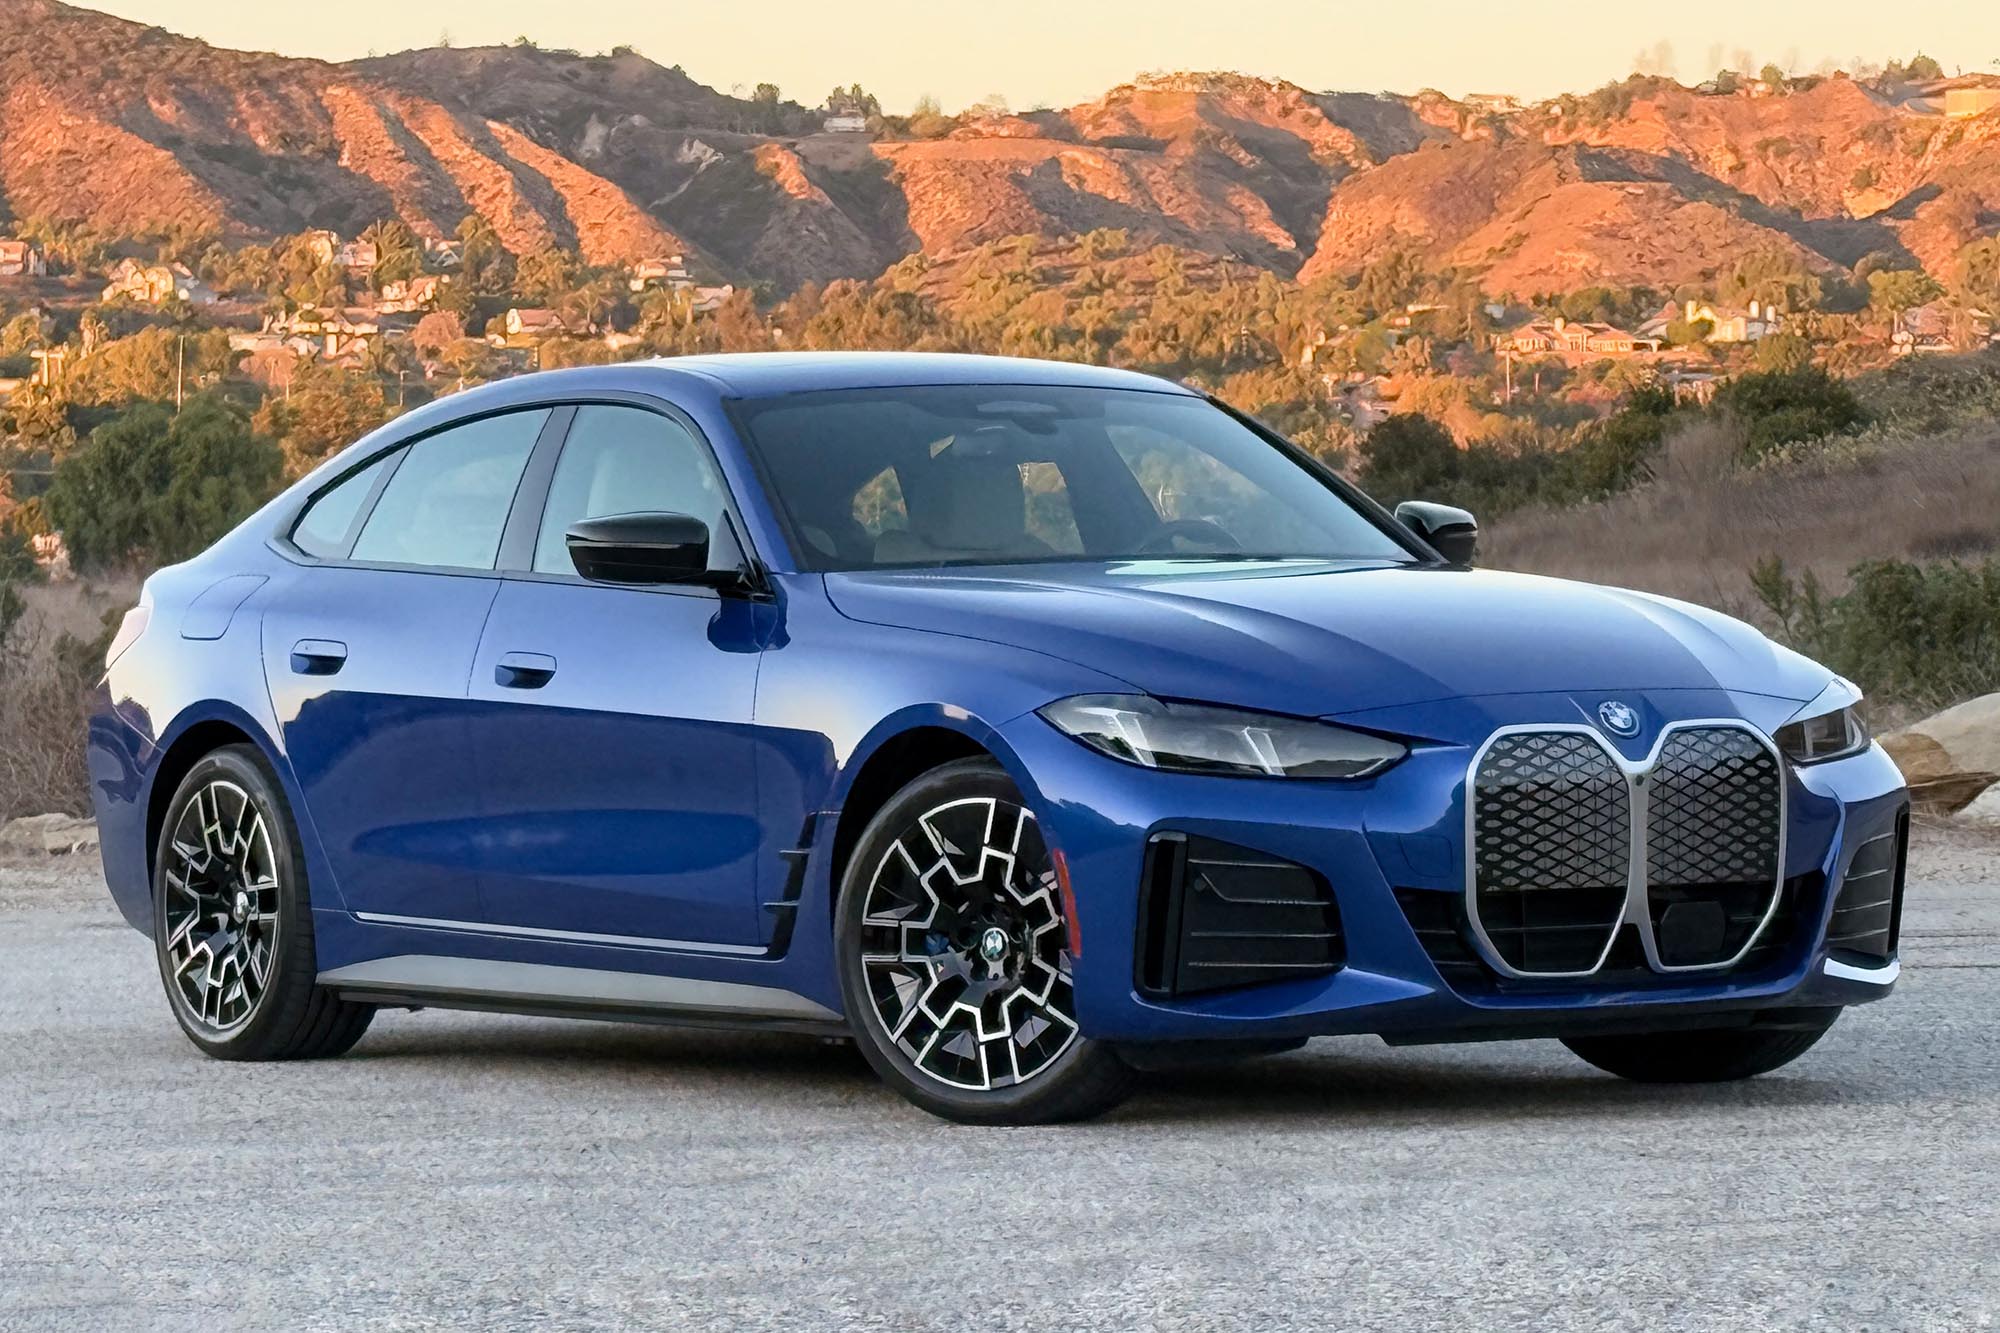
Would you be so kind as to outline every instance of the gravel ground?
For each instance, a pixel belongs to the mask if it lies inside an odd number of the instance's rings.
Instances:
[[[2000,843],[1928,829],[1920,836],[1905,930],[1905,978],[1891,1001],[1855,1011],[1797,1065],[1753,1083],[1705,1089],[1643,1089],[1596,1074],[1551,1042],[1392,1051],[1372,1039],[1340,1039],[1232,1070],[1163,1078],[1107,1120],[1058,1130],[984,1131],[947,1126],[899,1103],[846,1048],[814,1041],[441,1013],[385,1015],[347,1059],[314,1065],[235,1066],[201,1060],[171,1024],[145,941],[116,919],[89,863],[48,862],[0,870],[0,1326],[26,1328],[1078,1328],[1987,1329],[2000,1321]]]

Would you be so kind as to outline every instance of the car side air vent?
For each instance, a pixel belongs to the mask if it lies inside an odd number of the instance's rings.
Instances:
[[[1195,835],[1163,833],[1150,840],[1143,875],[1136,984],[1142,993],[1155,996],[1180,996],[1297,977],[1337,972],[1345,963],[1345,948],[1336,901],[1327,881],[1309,868],[1258,851]]]
[[[1908,815],[1905,811],[1893,829],[1862,844],[1855,852],[1842,879],[1829,924],[1827,943],[1831,952],[1861,955],[1874,962],[1895,956],[1898,941],[1908,843]]]

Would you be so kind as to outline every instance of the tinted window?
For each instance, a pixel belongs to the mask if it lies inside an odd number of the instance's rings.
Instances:
[[[711,532],[711,552],[725,544],[715,540],[724,510],[724,488],[704,447],[686,428],[670,418],[635,408],[587,405],[578,410],[552,480],[537,543],[534,570],[546,573],[575,573],[565,542],[566,529],[579,520],[617,514],[656,512],[686,514],[702,520]]]
[[[1193,396],[1136,390],[1004,385],[885,388],[797,394],[741,404],[741,418],[812,568],[828,569],[1005,562],[1256,559],[1405,562],[1414,558],[1404,546],[1319,477],[1232,415]]]
[[[293,543],[310,555],[323,559],[341,558],[345,555],[351,538],[354,522],[381,473],[395,455],[391,453],[377,460],[324,492],[311,503],[293,530]]]
[[[488,418],[439,432],[413,445],[370,514],[351,554],[354,560],[480,570],[493,569],[512,500],[529,455],[550,413],[545,409]]]

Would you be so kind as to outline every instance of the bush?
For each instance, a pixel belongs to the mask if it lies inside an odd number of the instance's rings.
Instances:
[[[1795,581],[1780,559],[1772,557],[1752,569],[1751,583],[1788,643],[1860,684],[1877,701],[1938,709],[1972,696],[2000,690],[2000,557],[1982,563],[1871,561],[1853,567],[1849,591],[1829,598],[1810,573]]]
[[[1374,427],[1359,448],[1358,481],[1362,488],[1388,506],[1410,499],[1446,500],[1457,496],[1464,469],[1463,453],[1447,429],[1427,417],[1413,413],[1392,416]]]
[[[1745,430],[1745,455],[1754,459],[1782,446],[1847,433],[1866,423],[1867,416],[1856,396],[1846,384],[1814,365],[1793,370],[1746,373],[1727,384],[1717,393],[1717,406],[1737,419]]]
[[[254,435],[240,411],[225,400],[205,395],[190,401],[178,417],[158,404],[142,404],[94,430],[85,444],[64,457],[55,469],[44,503],[51,523],[62,532],[73,560],[82,568],[103,568],[139,555],[167,564],[198,553],[275,493],[282,473],[282,456],[276,447]]]

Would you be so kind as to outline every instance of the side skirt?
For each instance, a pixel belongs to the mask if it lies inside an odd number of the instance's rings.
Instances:
[[[413,1008],[429,1007],[692,1026],[798,1032],[813,1035],[844,1035],[848,1028],[835,1012],[790,991],[753,985],[551,965],[413,954],[374,959],[321,973],[316,981],[353,1001]]]

